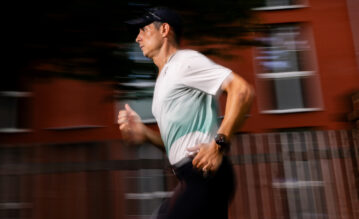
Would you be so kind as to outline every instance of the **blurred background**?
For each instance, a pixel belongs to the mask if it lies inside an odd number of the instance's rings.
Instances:
[[[237,180],[236,194],[229,210],[230,218],[272,219],[323,218],[359,219],[359,2],[355,0],[210,0],[184,0],[175,4],[167,1],[62,0],[48,1],[35,1],[3,3],[2,24],[2,76],[0,82],[0,219],[126,218],[133,219],[149,219],[152,212],[165,198],[170,197],[177,181],[172,173],[166,156],[150,145],[131,146],[122,140],[117,124],[117,112],[128,102],[150,128],[157,129],[150,109],[157,70],[152,61],[144,57],[134,40],[136,35],[127,29],[123,21],[140,14],[144,7],[163,5],[177,10],[183,16],[184,34],[181,47],[199,50],[215,61],[237,72],[255,87],[256,98],[245,124],[233,138],[229,156],[233,162]],[[221,109],[225,107],[225,98],[221,98]]]

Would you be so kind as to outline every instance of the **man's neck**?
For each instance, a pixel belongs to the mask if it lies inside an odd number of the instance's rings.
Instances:
[[[179,48],[178,47],[173,45],[166,44],[162,46],[159,52],[156,56],[153,57],[153,61],[156,66],[157,66],[159,71],[158,74],[161,72],[165,64],[168,62],[172,55],[174,55]]]

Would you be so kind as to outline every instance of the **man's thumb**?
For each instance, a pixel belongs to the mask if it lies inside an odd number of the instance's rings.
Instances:
[[[133,109],[127,104],[125,104],[125,107],[126,111],[133,112]]]
[[[187,148],[187,151],[190,152],[198,152],[200,149],[201,148],[203,147],[203,144],[199,144],[197,145],[196,145],[192,147]]]

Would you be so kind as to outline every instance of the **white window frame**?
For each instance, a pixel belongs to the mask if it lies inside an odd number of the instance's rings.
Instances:
[[[278,79],[303,78],[308,77],[312,77],[314,78],[311,80],[315,80],[319,83],[318,76],[314,66],[313,65],[313,70],[307,71],[301,71],[279,72],[272,72],[270,73],[260,72],[256,70],[256,74],[257,80],[268,79],[272,79],[273,80]],[[299,108],[277,109],[265,109],[260,103],[258,104],[259,108],[259,111],[264,114],[285,114],[290,113],[311,112],[324,110],[323,109],[322,99],[320,102],[316,105],[318,106]],[[254,68],[257,69],[258,63],[257,61],[253,61],[256,67]],[[311,51],[314,49],[311,49],[310,51],[314,56],[315,51]],[[299,23],[292,23],[294,25],[302,25]],[[291,25],[291,23],[288,24],[284,23],[283,25]],[[319,95],[321,99],[321,94],[319,90]],[[274,26],[276,25],[280,25],[282,24],[273,24]],[[256,56],[255,55],[254,60],[258,57]],[[256,51],[259,48],[255,48]]]
[[[274,6],[266,6],[253,8],[252,10],[257,11],[264,11],[279,10],[283,10],[298,9],[305,8],[309,7],[308,2],[308,0],[301,0],[301,3],[299,4],[290,5]],[[271,0],[265,0],[266,2]]]

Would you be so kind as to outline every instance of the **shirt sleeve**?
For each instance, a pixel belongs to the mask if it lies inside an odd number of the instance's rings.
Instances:
[[[185,62],[182,82],[184,85],[198,89],[212,95],[216,94],[224,80],[233,72],[229,69],[214,62],[205,56],[200,53],[196,52],[188,57],[187,61]]]

